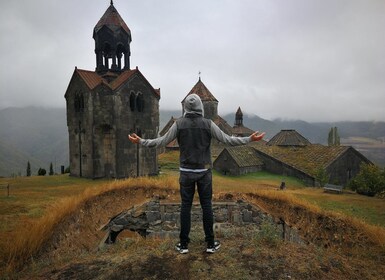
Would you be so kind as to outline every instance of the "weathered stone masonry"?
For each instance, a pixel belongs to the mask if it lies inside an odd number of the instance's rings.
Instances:
[[[67,111],[67,123],[69,136],[70,168],[71,176],[91,178],[101,178],[106,177],[121,178],[154,175],[158,173],[157,156],[156,149],[152,148],[143,149],[139,146],[133,144],[128,141],[127,135],[134,132],[144,138],[152,138],[157,137],[159,128],[159,109],[160,89],[154,89],[138,68],[130,69],[130,54],[131,32],[111,2],[110,6],[94,28],[93,37],[95,41],[96,71],[83,70],[75,67],[75,69],[65,94]]]
[[[129,230],[137,232],[144,237],[178,237],[180,224],[180,203],[163,201],[156,198],[142,205],[131,208],[120,213],[110,220],[102,229],[108,231],[101,244],[108,243],[114,243],[119,233],[124,230]],[[258,231],[263,223],[269,223],[275,227],[283,239],[301,243],[303,242],[296,230],[286,225],[284,221],[275,219],[270,215],[264,212],[256,206],[244,201],[213,202],[214,224],[214,228],[217,233],[223,232],[230,227],[237,227],[254,226]],[[202,212],[199,203],[194,203],[192,208],[191,221],[193,231],[198,229],[202,232]]]

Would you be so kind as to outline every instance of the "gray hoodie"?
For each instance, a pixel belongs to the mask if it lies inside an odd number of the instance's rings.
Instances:
[[[223,143],[234,146],[239,145],[247,144],[251,141],[251,137],[236,137],[225,134],[212,120],[210,129],[212,138],[213,138]],[[149,147],[158,147],[165,146],[172,141],[177,137],[178,129],[176,122],[174,123],[165,135],[154,139],[141,139],[139,143],[144,146]],[[195,94],[191,94],[186,97],[184,104],[184,117],[189,114],[204,115],[204,111],[202,102],[199,96]]]

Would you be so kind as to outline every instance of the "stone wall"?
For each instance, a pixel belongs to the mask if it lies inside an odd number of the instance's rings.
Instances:
[[[138,70],[132,77],[115,90],[105,85],[100,85],[90,91],[78,74],[74,74],[66,93],[67,111],[67,123],[69,135],[70,167],[72,176],[77,176],[91,178],[101,178],[105,177],[122,178],[152,175],[158,174],[157,152],[155,148],[146,148],[132,144],[127,138],[127,134],[135,132],[144,138],[156,138],[159,130],[159,96]],[[77,96],[82,96],[84,103],[84,108],[76,109],[75,102]],[[137,108],[131,105],[132,100],[131,96],[140,97],[141,107]]]
[[[162,201],[158,199],[153,199],[147,203],[127,210],[122,212],[109,221],[102,229],[107,230],[108,233],[102,243],[114,243],[118,234],[123,230],[129,230],[138,232],[143,236],[158,237],[162,238],[167,237],[172,237],[176,238],[179,236],[180,220],[180,203]],[[262,211],[258,206],[242,201],[228,201],[224,202],[213,202],[214,224],[214,228],[217,234],[220,233],[230,227],[248,227],[253,226],[256,230],[260,229],[263,223],[268,223],[274,226],[282,238],[289,241],[303,242],[296,230],[286,225],[284,221],[280,219],[276,219],[270,215]],[[202,222],[202,212],[199,203],[193,203],[191,218],[192,227],[191,231],[198,230],[203,231]]]

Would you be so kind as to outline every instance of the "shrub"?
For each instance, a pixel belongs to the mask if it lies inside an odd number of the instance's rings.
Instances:
[[[319,183],[320,187],[324,187],[327,182],[328,184],[330,177],[327,172],[324,168],[321,167],[316,170],[316,174],[315,177],[317,182]]]
[[[277,247],[282,241],[282,239],[281,234],[276,225],[268,221],[263,221],[261,225],[261,229],[260,230],[254,237],[254,242],[257,244],[263,243],[268,245],[272,247]]]
[[[360,194],[371,196],[378,194],[385,191],[385,170],[381,170],[378,166],[370,164],[362,164],[359,172],[357,176],[350,182],[348,186],[353,190]]]
[[[43,168],[39,168],[38,173],[39,176],[45,176],[46,174],[46,170]]]

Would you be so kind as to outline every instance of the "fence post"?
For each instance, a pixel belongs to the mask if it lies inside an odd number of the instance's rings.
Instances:
[[[7,187],[7,197],[9,197],[9,191],[10,187],[8,182]]]

